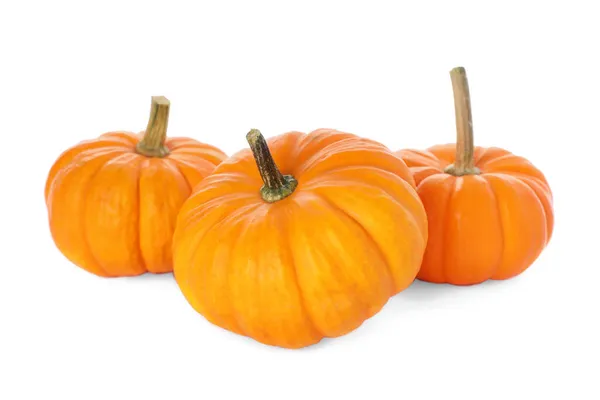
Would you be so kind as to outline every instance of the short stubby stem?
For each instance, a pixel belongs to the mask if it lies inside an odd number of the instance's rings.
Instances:
[[[291,175],[282,175],[274,161],[265,139],[259,130],[253,129],[245,136],[248,142],[252,151],[260,174],[264,184],[260,190],[261,196],[266,202],[272,203],[284,199],[293,193],[298,184],[297,180]]]
[[[162,96],[154,96],[152,98],[150,118],[143,139],[136,145],[136,151],[140,154],[150,157],[164,157],[169,154],[169,150],[165,144],[169,115],[170,103],[168,99]]]
[[[474,143],[472,117],[470,100],[470,96],[466,72],[463,67],[457,67],[450,71],[454,97],[455,112],[457,135],[456,152],[456,156],[454,164],[448,166],[445,170],[446,173],[458,176],[479,174],[480,170],[474,165]]]

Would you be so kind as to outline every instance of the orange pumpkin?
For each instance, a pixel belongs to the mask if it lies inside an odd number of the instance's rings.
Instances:
[[[183,293],[191,305],[211,323],[266,344],[289,348],[298,348],[316,343],[324,337],[336,337],[350,332],[381,309],[391,296],[406,288],[413,282],[420,265],[427,239],[427,227],[425,211],[414,188],[414,182],[405,163],[380,143],[335,130],[321,129],[310,133],[290,132],[266,141],[256,129],[246,135],[252,151],[246,149],[225,161],[197,187],[180,212],[174,238],[174,275]]]
[[[457,144],[436,145],[424,151],[412,150],[403,150],[398,153],[411,169],[417,184],[419,194],[427,211],[429,226],[429,241],[418,278],[425,281],[461,285],[475,284],[490,279],[501,280],[513,277],[521,273],[533,263],[550,240],[553,229],[553,203],[551,191],[544,174],[524,158],[514,155],[505,149],[474,147],[470,100],[465,68],[456,68],[451,71],[456,114]]]
[[[121,131],[106,133],[95,139],[82,142],[64,152],[53,165],[47,178],[45,196],[51,233],[57,247],[71,262],[90,272],[103,277],[132,276],[147,272],[162,273],[172,271],[171,241],[178,210],[191,192],[191,188],[212,171],[227,155],[214,147],[186,138],[166,138],[169,108],[169,101],[163,97],[153,97],[150,120],[146,131],[139,134]]]

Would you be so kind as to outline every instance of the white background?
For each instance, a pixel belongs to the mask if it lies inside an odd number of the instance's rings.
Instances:
[[[326,1],[220,2],[138,1],[2,1],[0,4],[0,138],[2,142],[0,214],[0,399],[479,399],[599,399],[600,221],[596,144],[600,135],[600,26],[593,2],[472,2]],[[255,127],[269,137],[287,131],[331,127],[374,138],[394,149],[454,141],[454,116],[449,69],[465,65],[470,80],[476,143],[503,147],[528,158],[546,174],[555,194],[556,230],[549,247],[529,270],[516,279],[470,287],[437,286],[418,282],[389,301],[383,311],[349,335],[297,351],[268,347],[213,326],[192,310],[169,275],[103,280],[73,266],[55,249],[48,230],[43,194],[46,175],[55,158],[70,145],[110,130],[144,130],[152,95],[165,95],[173,102],[168,133],[173,136],[189,136],[217,145],[229,154],[246,146],[244,133]]]

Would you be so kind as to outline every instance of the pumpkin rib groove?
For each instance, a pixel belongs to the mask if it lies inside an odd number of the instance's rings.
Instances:
[[[454,143],[448,143],[442,144],[432,146],[426,149],[431,153],[438,160],[442,170],[447,166],[455,161],[455,147],[456,147]],[[449,147],[451,147],[451,151],[450,152]]]
[[[291,158],[298,159],[302,153],[302,152],[307,151],[308,146],[316,141],[317,138],[323,140],[323,138],[330,138],[336,136],[333,129],[323,128],[313,131],[313,135],[317,131],[319,136],[311,138],[308,134],[302,134],[297,140],[295,148],[291,154]],[[306,160],[310,159],[313,155],[320,151],[320,147],[315,147],[313,152],[309,156],[304,158]],[[334,140],[332,143],[338,142],[340,140]]]
[[[128,131],[111,131],[100,135],[99,138],[109,138],[115,140],[121,141],[122,142],[126,142],[128,146],[134,147],[139,139],[138,134]]]
[[[194,233],[195,235],[201,237],[193,239],[194,249],[188,259],[191,265],[196,266],[195,273],[188,274],[187,281],[187,286],[193,286],[195,281],[199,280],[198,274],[199,274],[198,270],[204,266],[197,266],[197,257],[201,246],[200,245],[206,238],[211,231],[217,232],[215,227],[220,223],[213,224],[210,229],[205,230],[203,234]],[[204,311],[202,314],[207,321],[219,326],[221,326],[215,323],[218,318],[213,317],[218,314],[214,312],[214,307],[206,306],[207,303],[203,300],[193,291],[186,291],[186,296],[191,296],[195,301],[189,303],[194,304],[202,303]],[[213,269],[214,263],[215,253],[212,253],[213,257],[209,260],[205,260],[206,264],[210,266],[209,268]],[[233,313],[233,309],[230,302],[231,317],[230,319],[234,321],[237,327],[239,325],[235,319]],[[232,245],[232,250],[234,249]]]
[[[403,199],[397,197],[393,191],[388,191],[388,185],[367,183],[361,180],[354,180],[350,178],[344,177],[344,179],[333,177],[328,179],[326,178],[319,178],[314,182],[310,182],[308,188],[313,187],[317,188],[326,183],[334,183],[336,186],[342,183],[346,185],[357,185],[371,191],[380,191],[389,197],[394,204],[400,208],[412,227],[417,231],[421,233],[422,241],[427,242],[428,227],[427,224],[423,226],[418,223],[415,215],[403,201]],[[425,214],[425,210],[419,197],[416,184],[413,186],[412,184],[393,172],[387,170],[383,170],[375,166],[353,166],[339,167],[336,171],[327,172],[330,174],[345,172],[350,172],[354,170],[367,171],[372,172],[374,175],[397,180],[393,185],[401,185],[406,192],[411,194],[416,206],[417,202],[423,214]]]
[[[165,143],[171,152],[172,152],[182,147],[186,147],[191,144],[195,144],[196,143],[194,139],[189,138],[185,137],[174,136],[172,137],[168,137],[165,142]]]
[[[412,153],[415,154],[422,156],[426,159],[427,159],[435,163],[435,167],[441,170],[443,169],[439,158],[436,157],[431,151],[427,150],[428,149],[421,151],[412,149]]]
[[[503,174],[511,176],[516,176],[523,175],[533,177],[547,183],[547,181],[543,173],[529,161],[521,156],[517,156],[511,153],[509,153],[494,159],[488,160],[484,166],[486,170],[485,173],[494,174]],[[497,165],[500,163],[509,159],[511,163],[507,165]]]
[[[306,181],[300,176],[299,181],[299,186],[302,179],[302,188],[306,190],[306,189],[314,187],[319,187],[320,184],[327,182],[339,182],[339,179],[327,179],[327,175],[346,171],[359,169],[362,170],[371,170],[379,172],[384,172],[395,176],[408,183],[416,194],[416,185],[414,186],[409,182],[404,179],[404,178],[393,171],[372,165],[358,164],[351,165],[345,165],[336,167],[325,171],[321,171],[319,176],[312,177]],[[368,184],[347,178],[343,181],[346,183],[357,184],[368,187],[368,188],[381,190],[393,197],[388,191],[381,187]]]
[[[175,168],[181,177],[184,182],[185,182],[188,189],[188,197],[192,192],[192,186],[185,174],[182,171],[179,164],[174,160],[168,157],[165,161],[174,168]]]
[[[500,230],[500,236],[502,243],[500,247],[501,251],[495,266],[492,270],[493,271],[490,277],[494,275],[501,265],[504,257],[504,248],[505,236],[504,226],[502,218],[502,214],[500,208],[500,202],[499,198],[492,185],[486,177],[485,178],[486,174],[482,174],[482,178],[483,177],[487,185],[494,197],[495,201],[495,207],[497,214],[498,221],[498,225]]]
[[[412,164],[412,166],[409,166],[410,173],[413,178],[415,183],[414,188],[417,191],[423,181],[431,176],[443,173],[443,170],[435,166],[425,164],[421,165]],[[407,162],[407,166],[409,165]]]
[[[481,154],[477,157],[476,161],[476,165],[482,168],[488,163],[505,156],[514,156],[514,154],[508,150],[497,147],[485,147]]]
[[[426,243],[427,241],[428,227],[426,223],[422,230],[418,222],[414,213],[410,211],[403,202],[383,187],[371,185],[361,182],[361,185],[380,189],[390,197],[398,207],[400,207],[403,212],[407,217],[411,224],[417,231],[421,233],[422,240]],[[415,201],[419,203],[425,215],[425,212],[418,194],[416,183],[414,185],[407,181],[392,172],[383,170],[373,167],[378,173],[385,173],[400,177],[400,183],[405,188],[407,192],[410,192]]]
[[[132,161],[139,160],[134,170],[136,171],[137,175],[132,181],[137,184],[136,193],[139,193],[139,186],[140,172],[139,165],[146,161],[139,154],[131,152],[133,153],[125,153],[114,157],[110,159],[105,163],[94,173],[94,177],[101,173],[103,169],[107,167],[110,164],[116,164],[120,162],[122,158],[128,157],[132,157]],[[147,272],[140,246],[139,233],[139,206],[135,207],[137,215],[137,231],[135,235],[135,243],[133,247],[137,250],[138,255],[138,259],[142,264],[142,269]],[[132,274],[124,274],[127,276],[132,276],[139,275],[139,273]],[[98,261],[98,257],[92,252],[94,259]],[[121,276],[118,274],[110,273],[111,276]],[[86,229],[86,243],[88,242],[87,231]],[[134,269],[130,269],[130,272],[139,268],[134,267]],[[124,165],[131,166],[130,162]],[[90,204],[87,200],[85,204]],[[88,191],[87,197],[91,191]]]
[[[340,183],[356,185],[364,187],[370,190],[379,190],[387,195],[394,204],[399,207],[409,223],[415,230],[420,233],[421,240],[424,242],[423,247],[424,248],[427,241],[426,231],[423,230],[429,228],[426,225],[422,230],[418,223],[414,214],[407,207],[404,203],[394,196],[394,194],[387,191],[385,187],[369,184],[364,182],[337,180],[335,182]],[[399,184],[403,185],[407,191],[412,191],[416,199],[418,199],[418,194],[416,189],[409,183],[400,178],[401,182]],[[371,168],[379,173],[389,174],[395,176],[392,172],[378,169],[375,167],[366,167]],[[353,167],[348,167],[348,169],[355,168]]]
[[[509,158],[514,157],[520,157],[515,155],[511,153],[507,153],[509,154],[504,154],[498,157],[491,158],[480,164],[481,169],[482,168],[485,168],[486,165],[492,162],[495,162],[502,161]]]
[[[428,212],[429,202],[422,204],[426,212],[427,235],[425,238],[425,251],[421,263],[421,267],[417,275],[417,279],[427,282],[438,283],[442,283],[445,281],[442,277],[445,260],[445,253],[442,251],[433,251],[430,242],[435,242],[439,248],[444,248],[446,239],[445,236],[445,230],[437,228],[443,225],[446,218],[446,214],[450,207],[449,203],[454,185],[454,177],[444,173],[437,173],[429,176],[421,180],[417,188],[417,192],[420,198],[424,198],[424,193],[430,192],[434,188],[438,186],[444,189],[439,191],[435,197],[435,219],[431,215],[434,211]],[[427,269],[423,269],[423,265],[427,265]]]
[[[207,171],[200,181],[214,171],[215,167],[214,163],[211,161],[192,153],[180,152],[172,152],[168,156],[163,158],[163,160],[168,160],[178,162],[180,166],[186,167],[190,170],[198,173],[202,170]]]
[[[185,211],[185,215],[181,215],[181,218],[178,217],[177,223],[179,226],[179,220],[185,220],[182,224],[179,230],[183,232],[187,230],[189,226],[198,222],[207,213],[218,207],[222,204],[230,201],[242,199],[251,199],[251,196],[245,193],[230,193],[230,194],[218,197],[216,197],[196,205],[190,209]],[[205,210],[205,214],[201,212]]]
[[[335,255],[332,255],[327,246],[323,246],[322,240],[317,243],[313,242],[312,247],[312,253],[317,254],[321,257],[326,259],[330,267],[333,271],[334,276],[340,275],[340,273],[344,271],[343,265],[341,268],[340,263]],[[315,200],[321,200],[319,206],[331,213],[344,216],[342,212],[328,202],[323,200],[320,196],[312,192],[305,194]],[[354,306],[360,308],[357,312],[364,316],[368,316],[369,304],[359,297],[355,297],[356,301]],[[312,238],[302,229],[298,229],[304,239],[310,243]],[[339,336],[339,334],[329,335],[331,334],[325,334],[321,329],[317,329],[324,337],[331,338]],[[311,318],[315,318],[312,313],[311,309],[307,307],[308,314]],[[335,310],[339,312],[337,305],[332,302],[330,302]],[[305,290],[300,280],[297,280],[302,291]],[[359,326],[355,326],[354,330]]]
[[[541,249],[537,251],[535,257],[533,257],[533,260],[537,259],[541,253],[542,250],[547,246],[548,242],[549,233],[548,228],[548,218],[545,207],[543,202],[535,190],[531,186],[521,179],[517,178],[517,181],[521,184],[532,194],[533,198],[537,201],[540,212],[543,217],[545,232],[544,238]],[[518,273],[521,273],[525,270],[523,270]]]
[[[329,153],[336,154],[345,151],[344,147],[347,143],[349,138],[351,142],[358,138],[352,134],[331,131],[326,133],[335,137],[337,139],[329,143],[325,146],[320,148],[314,153],[312,157],[308,158],[307,161],[311,160],[313,157],[327,155]],[[333,153],[331,148],[336,146],[342,147],[340,149],[336,149]]]
[[[549,185],[539,177],[530,175],[525,173],[509,171],[495,171],[493,172],[486,172],[485,175],[490,176],[494,176],[503,179],[509,178],[513,178],[520,181],[524,183],[523,179],[531,180],[543,186],[544,189],[549,193],[550,193]]]
[[[305,185],[303,189],[317,188],[326,183],[335,183],[335,185],[355,185],[363,187],[369,190],[378,190],[386,194],[392,200],[395,205],[399,207],[406,216],[412,226],[418,231],[423,234],[422,230],[417,222],[414,214],[408,210],[404,204],[396,198],[393,194],[386,190],[386,188],[382,187],[348,179],[331,179],[317,178],[315,182],[311,182]],[[400,177],[387,170],[381,170],[376,167],[370,166],[364,167],[358,166],[347,166],[338,168],[334,171],[330,171],[327,173],[342,172],[346,170],[358,169],[359,168],[363,170],[370,169],[379,173],[383,173],[398,177],[400,179],[408,185],[407,190],[412,190],[415,197],[418,198],[418,194],[415,188],[410,185],[410,183],[405,181]],[[422,241],[426,241],[425,237]]]
[[[47,179],[47,183],[45,191],[46,202],[49,196],[49,187],[52,182],[60,170],[65,167],[81,154],[93,150],[110,150],[117,149],[125,151],[129,151],[132,149],[124,144],[112,139],[107,138],[105,139],[93,139],[82,141],[61,153],[56,160],[50,170]]]
[[[107,151],[101,148],[92,148],[75,155],[71,161],[61,168],[57,170],[50,189],[47,204],[49,218],[50,222],[51,233],[54,238],[54,234],[52,222],[54,219],[54,193],[55,187],[61,187],[64,179],[74,172],[80,172],[83,167],[86,163],[102,157],[110,156],[115,153],[115,150]],[[82,224],[84,221],[80,214],[78,224],[79,235],[82,237],[83,246],[86,248],[83,252],[86,260],[90,260],[102,276],[110,276],[94,258],[85,238],[85,230]],[[92,181],[95,171],[88,177],[88,181],[80,182],[80,186],[87,187]],[[71,257],[67,256],[62,249],[62,245],[57,243],[60,250],[70,261],[74,262]],[[79,198],[83,209],[85,204],[85,195]],[[98,168],[105,163],[109,161],[109,157],[98,165]],[[86,159],[84,163],[80,163],[82,159]],[[65,187],[62,191],[70,189]]]
[[[480,160],[484,158],[484,156],[488,153],[489,149],[490,148],[483,148],[478,152],[474,152],[473,158],[473,162],[474,166],[481,167],[482,163],[481,165],[479,164]],[[478,147],[480,146],[475,146]]]
[[[513,154],[503,149],[498,148],[494,147],[486,147],[476,146],[477,151],[474,154],[474,165],[481,169],[488,163],[499,158],[503,157],[507,155],[513,155]],[[495,152],[499,152],[502,154],[492,154]]]
[[[67,150],[62,153],[59,159],[64,155],[69,152],[77,149],[81,149],[80,153],[85,151],[94,150],[98,150],[121,149],[125,151],[131,152],[131,147],[129,144],[112,137],[100,137],[98,138],[85,140],[81,141],[74,146]],[[86,148],[91,145],[95,146],[97,145],[99,147],[92,147]]]
[[[195,260],[200,248],[200,244],[209,232],[213,231],[215,225],[216,225],[220,222],[217,220],[205,228],[202,234],[200,234],[194,230],[192,231],[183,231],[179,222],[177,224],[176,233],[173,239],[173,244],[177,243],[178,236],[185,234],[193,237],[192,238],[186,247],[191,247],[193,249],[187,258],[187,264],[195,264]],[[192,297],[195,301],[188,300],[190,304],[195,309],[194,304],[199,302],[194,292],[186,290],[182,290],[185,297]],[[173,273],[174,273],[174,277],[179,286],[185,286],[180,275],[179,276],[178,268],[175,267]],[[187,271],[185,285],[190,286],[189,281],[191,280]],[[207,213],[214,211],[215,207],[208,207]],[[176,247],[174,246],[173,254],[175,259],[177,251]]]
[[[224,296],[228,299],[230,314],[229,319],[234,325],[236,330],[243,335],[248,336],[247,330],[241,322],[231,296],[231,266],[232,262],[229,262],[226,267],[225,282],[225,286],[227,289],[228,296]],[[248,228],[248,221],[243,220],[239,224],[243,224],[239,229],[239,233],[235,238],[230,245],[230,254],[236,254],[235,251]],[[224,220],[215,224],[211,230],[213,229],[217,232],[232,218],[225,218]],[[214,256],[212,261],[214,262]]]
[[[142,268],[148,273],[147,263],[144,257],[144,252],[142,251],[141,234],[142,231],[141,226],[141,207],[139,206],[142,202],[141,189],[141,175],[142,167],[150,163],[150,159],[146,159],[137,164],[137,179],[135,179],[137,186],[137,196],[138,206],[134,208],[136,208],[138,216],[137,219],[138,230],[137,235],[137,246],[141,262],[142,262]]]
[[[285,244],[284,246],[286,251],[288,252],[289,258],[291,262],[291,269],[293,272],[295,285],[297,289],[299,297],[305,316],[306,320],[314,331],[319,334],[322,338],[326,337],[325,335],[318,327],[315,323],[307,305],[307,302],[299,281],[298,273],[296,268],[298,264],[295,259],[294,252],[292,249],[291,239],[288,238],[289,229],[289,225],[281,224],[280,223],[280,227],[284,230],[282,237]],[[296,202],[292,201],[290,203],[294,206],[299,208]]]
[[[510,176],[515,177],[521,180],[525,179],[533,181],[542,186],[544,190],[550,193],[550,189],[548,183],[540,178],[536,176],[534,176],[524,173],[509,171],[502,172],[498,171],[499,172],[491,172],[487,174],[494,175],[506,175]]]
[[[537,200],[539,208],[543,217],[545,223],[544,223],[546,230],[544,237],[544,247],[548,242],[548,237],[549,233],[548,228],[548,217],[545,209],[544,204],[534,188],[533,188],[525,181],[521,178],[517,178],[519,182],[525,186],[533,195],[533,197]]]
[[[506,179],[506,177],[511,177],[516,179],[520,183],[524,185],[534,196],[537,200],[541,209],[542,214],[544,215],[544,219],[546,228],[546,235],[545,244],[547,244],[549,239],[548,237],[551,230],[550,226],[549,228],[550,223],[547,211],[544,203],[531,183],[534,182],[539,184],[543,184],[539,178],[525,174],[519,173],[509,173],[495,172],[493,173],[488,173],[487,176],[495,176],[501,179]],[[543,187],[547,188],[549,194],[549,189],[547,185],[543,185]],[[530,179],[532,182],[529,182]]]
[[[114,151],[123,151],[125,154],[131,150],[124,145],[119,145],[104,147],[94,147],[79,149],[78,146],[86,144],[95,144],[98,140],[89,140],[79,144],[64,152],[59,156],[49,174],[45,191],[45,198],[47,203],[51,194],[53,185],[61,171],[73,164],[75,164],[76,159],[98,152],[99,155]],[[63,165],[63,157],[72,156],[70,161]]]
[[[451,177],[451,175],[447,174],[442,171],[439,172],[431,175],[430,175],[424,178],[419,182],[417,186],[417,190],[429,179],[436,176],[437,175],[443,175],[447,177]]]
[[[171,152],[171,153],[178,154],[186,153],[191,155],[200,156],[202,158],[212,162],[212,158],[217,159],[227,158],[225,154],[221,150],[216,147],[206,143],[199,142],[194,139],[175,137],[167,139],[165,143]],[[216,161],[212,163],[216,166],[221,163]],[[205,158],[202,156],[209,156],[209,158]]]
[[[387,296],[388,298],[396,294],[397,289],[395,284],[394,275],[390,267],[390,264],[388,259],[378,243],[374,239],[364,226],[355,218],[346,211],[346,210],[339,206],[322,193],[316,194],[314,195],[332,208],[332,209],[348,218],[350,221],[354,222],[359,229],[364,233],[371,245],[379,256],[384,262],[385,268],[389,276],[389,280],[388,285],[392,288],[391,292]],[[367,314],[370,318],[375,313],[370,313],[371,305],[367,304]]]
[[[199,245],[204,239],[207,234],[212,231],[220,229],[223,224],[231,222],[231,220],[235,219],[251,208],[257,206],[256,204],[251,204],[244,207],[239,208],[235,211],[221,220],[215,221],[215,223],[210,226],[205,228],[203,233],[200,238],[197,238],[189,245],[195,249],[192,253],[190,258],[192,259],[196,258],[196,255],[200,246]],[[210,203],[219,203],[223,200],[220,198],[211,200]],[[195,210],[203,207],[208,206],[208,203],[204,203],[195,208]],[[218,205],[215,207],[209,207],[208,213],[213,212]],[[198,221],[191,221],[188,223],[196,222]],[[200,218],[204,217],[203,214]],[[194,231],[192,234],[196,234]]]
[[[234,212],[225,218],[213,227],[214,230],[216,225],[220,229],[228,224],[233,220],[240,218],[239,224],[242,224],[239,233],[231,246],[231,254],[235,254],[235,250],[239,245],[240,241],[256,218],[256,216],[250,220],[247,218],[258,209],[263,204],[257,203],[259,204],[251,204],[245,207],[238,209],[238,212]],[[240,318],[234,303],[230,301],[231,316],[239,330],[244,336],[249,336],[247,328],[245,328],[244,324],[240,323]],[[226,287],[228,288],[229,294],[228,298],[231,299],[231,262],[227,267]]]
[[[297,268],[298,264],[294,255],[293,246],[290,233],[290,229],[291,223],[289,219],[290,213],[279,209],[267,208],[266,215],[270,214],[271,228],[275,228],[278,233],[277,243],[281,249],[281,262],[280,267],[284,270],[289,271],[289,283],[291,281],[297,295],[296,306],[300,312],[298,320],[303,324],[304,335],[308,336],[310,344],[317,343],[326,337],[313,320],[308,307],[306,299],[299,282],[299,278]],[[294,340],[289,341],[289,337],[280,342],[276,345],[284,345],[290,347],[298,347],[294,344]],[[294,207],[299,207],[297,203],[290,199],[287,209]],[[301,341],[306,345],[306,340]]]
[[[382,159],[395,159],[399,158],[389,151],[383,148],[371,147],[362,146],[358,148],[338,149],[340,150],[328,154],[324,152],[324,149],[319,151],[311,159],[307,160],[298,172],[298,176],[313,174],[313,169],[325,164],[334,157],[340,157],[342,158],[349,153],[368,152],[373,158]],[[361,162],[362,163],[351,164],[355,167],[374,167],[391,172],[388,165],[369,164]],[[334,172],[341,168],[345,168],[350,165],[344,164],[322,169],[318,171],[318,175],[328,174],[329,173]],[[411,180],[412,176],[409,170],[407,176]],[[402,160],[402,162],[408,170],[406,165]],[[331,145],[339,143],[340,142],[336,142]]]
[[[450,190],[451,191],[448,197],[447,202],[444,207],[444,217],[443,226],[448,226],[449,220],[452,214],[451,212],[452,210],[453,201],[459,179],[463,178],[456,178]],[[440,271],[444,281],[448,281],[447,275],[447,255],[444,254],[441,259]],[[446,248],[448,244],[447,243],[448,240],[447,229],[444,229],[442,235],[441,243],[443,248]]]
[[[545,210],[541,201],[532,188],[520,179],[512,176],[500,173],[489,173],[487,175],[496,179],[504,184],[511,189],[512,192],[516,192],[515,187],[519,185],[527,192],[529,192],[538,205],[539,211],[544,217],[544,231],[546,228]],[[541,249],[533,251],[531,247],[527,250],[530,251],[525,255],[535,254],[535,256],[529,258],[534,261],[539,255],[546,244],[547,231],[545,234]],[[512,272],[508,277],[519,275],[527,269],[528,265],[526,265],[516,272]],[[507,278],[505,277],[500,277],[500,278],[492,276],[491,280],[502,280]],[[510,181],[505,178],[507,177],[512,178],[515,182],[509,183]],[[519,204],[520,207],[523,207],[523,204]],[[523,258],[528,259],[528,257],[521,257]],[[504,225],[502,228],[504,233]]]
[[[194,157],[208,162],[215,167],[221,163],[217,161],[220,159],[217,155],[217,152],[212,153],[206,152],[202,147],[199,146],[195,147],[190,147],[180,148],[176,150],[169,154],[169,157],[165,157],[171,160],[177,156],[185,156]],[[195,151],[193,150],[199,150],[202,152]]]
[[[474,153],[474,165],[480,168],[481,169],[489,160],[485,160],[486,155],[490,152],[490,148],[485,148],[476,155]],[[484,160],[483,162],[480,160]]]
[[[133,160],[139,159],[140,160],[137,165],[134,169],[137,173],[137,177],[132,180],[136,186],[136,190],[138,203],[134,208],[137,215],[137,231],[134,236],[136,239],[135,247],[138,253],[138,257],[141,263],[141,267],[145,273],[149,272],[145,258],[141,248],[140,226],[141,218],[141,210],[140,205],[142,201],[140,192],[141,164],[149,161],[134,153],[135,157]]]
[[[291,159],[297,160],[298,165],[305,165],[317,155],[323,151],[328,147],[334,145],[350,135],[345,133],[337,132],[332,129],[318,129],[320,130],[314,131],[310,134],[304,134],[297,138],[296,147],[293,151],[290,156]],[[319,147],[324,141],[328,141],[334,139],[332,141],[323,147]],[[319,138],[319,143],[314,143],[318,140]],[[316,137],[313,135],[319,135]]]
[[[405,162],[409,168],[418,167],[423,167],[425,166],[435,168],[441,171],[442,169],[440,161],[428,150],[406,149],[395,153]]]
[[[519,179],[533,190],[534,193],[541,203],[545,218],[546,224],[546,244],[548,244],[552,236],[553,230],[553,219],[554,219],[552,210],[550,208],[552,205],[552,194],[550,190],[549,186],[546,185],[538,178],[522,174],[519,174]],[[540,192],[541,192],[547,196],[548,207],[547,208],[546,203],[542,198]]]
[[[225,226],[240,217],[258,207],[261,204],[252,204],[239,208],[219,221],[204,229],[204,233],[199,238],[195,238],[193,242],[190,243],[190,247],[194,249],[189,258],[192,263],[196,261],[198,253],[201,248],[201,243],[205,240],[207,235],[212,232],[219,233],[223,226]],[[243,219],[238,223],[244,223],[245,225],[240,231],[230,246],[230,253],[235,255],[235,249],[243,235],[247,229],[248,222]],[[239,321],[232,301],[229,301],[230,315],[231,319],[235,324],[239,331],[246,335],[246,333]],[[230,291],[230,271],[228,266],[227,273],[226,286]],[[209,261],[214,262],[214,257]],[[226,298],[231,299],[231,294]],[[212,269],[213,264],[211,264]]]
[[[203,182],[203,190],[206,190],[205,185],[209,187],[218,186],[222,183],[222,180],[227,180],[228,183],[233,183],[238,184],[242,183],[249,188],[254,188],[254,184],[258,183],[262,185],[263,183],[259,175],[250,177],[239,171],[230,170],[224,171],[220,170],[215,170],[216,172],[206,178]]]
[[[86,252],[92,260],[98,267],[107,276],[114,276],[113,274],[108,272],[104,267],[98,260],[95,255],[92,251],[89,243],[87,231],[87,225],[86,218],[82,217],[81,220],[81,230],[84,237],[83,241],[86,246]],[[109,158],[99,166],[92,174],[89,178],[87,182],[83,185],[84,189],[82,192],[84,192],[83,199],[85,199],[84,206],[82,211],[85,216],[85,209],[88,203],[87,198],[89,196],[90,192],[89,188],[100,171],[108,163],[113,160],[113,158]]]
[[[522,173],[509,171],[503,172],[497,171],[499,172],[489,172],[484,175],[491,176],[495,176],[502,179],[510,178],[514,178],[529,187],[540,201],[543,204],[536,191],[531,185],[531,182],[541,186],[541,190],[547,193],[551,200],[552,193],[548,184],[544,181],[538,177]]]
[[[228,224],[230,221],[235,219],[238,217],[246,216],[239,221],[242,226],[239,233],[231,246],[231,254],[235,254],[235,250],[239,245],[241,240],[257,217],[255,215],[251,220],[247,220],[248,216],[250,215],[259,208],[260,204],[254,204],[241,208],[240,212],[231,214],[219,223],[220,226]],[[244,323],[241,322],[240,314],[233,301],[230,301],[231,315],[240,332],[245,336],[252,337],[249,331],[246,327]],[[232,293],[232,285],[230,285],[232,272],[231,266],[231,262],[227,267],[226,284],[229,294],[228,299],[233,298]],[[247,210],[252,210],[248,214],[244,215]]]
[[[430,171],[432,172],[428,175],[432,175],[436,173],[442,173],[443,171],[438,168],[431,166],[427,165],[423,165],[421,166],[414,166],[410,167],[412,173],[415,175],[420,172]]]
[[[67,175],[74,170],[76,170],[84,164],[77,164],[83,160],[80,159],[85,159],[85,163],[92,161],[100,157],[107,155],[113,154],[118,154],[121,150],[112,149],[112,147],[107,150],[103,148],[95,148],[87,149],[75,155],[71,161],[61,169],[57,171],[56,175],[52,179],[51,187],[48,194],[48,198],[50,198],[56,182],[59,178],[63,178]],[[126,152],[121,153],[125,154]],[[107,162],[111,160],[107,160]],[[86,159],[84,158],[89,157]]]

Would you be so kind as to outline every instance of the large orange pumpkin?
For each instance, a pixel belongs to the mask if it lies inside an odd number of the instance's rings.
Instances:
[[[313,344],[325,337],[336,337],[352,331],[380,310],[391,296],[412,284],[420,265],[427,238],[426,214],[414,188],[414,182],[405,163],[380,143],[335,130],[321,129],[307,134],[292,132],[267,140],[255,129],[246,136],[252,150],[243,150],[224,162],[197,187],[180,212],[174,238],[174,275],[183,293],[191,305],[210,322],[233,332],[251,337],[262,343],[289,348],[298,348]]]
[[[456,68],[451,71],[456,113],[457,144],[436,145],[424,151],[412,150],[403,150],[398,153],[406,162],[414,175],[420,196],[427,211],[429,223],[429,241],[418,278],[425,281],[463,285],[475,284],[490,279],[501,280],[517,276],[531,265],[549,241],[553,231],[553,213],[552,194],[545,176],[526,159],[501,148],[474,147],[469,90],[464,68]]]
[[[186,138],[166,138],[169,108],[169,101],[163,97],[153,97],[150,119],[146,131],[139,134],[119,131],[104,134],[95,139],[80,143],[64,152],[51,168],[46,182],[45,195],[51,233],[58,248],[71,262],[90,272],[103,277],[132,276],[147,272],[162,273],[172,271],[171,244],[177,213],[195,185],[212,171],[227,155],[214,147]]]

